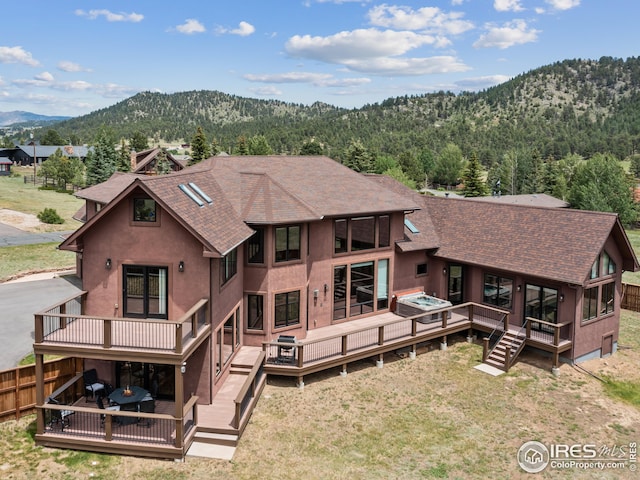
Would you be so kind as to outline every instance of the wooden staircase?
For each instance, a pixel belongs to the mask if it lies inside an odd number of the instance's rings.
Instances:
[[[524,334],[514,330],[505,331],[493,348],[485,355],[483,355],[483,362],[494,367],[507,372],[514,362],[517,357],[524,348],[526,338]]]

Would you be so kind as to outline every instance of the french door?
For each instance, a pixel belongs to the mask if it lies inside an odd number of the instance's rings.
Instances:
[[[125,316],[130,317],[155,318],[168,318],[167,314],[168,310],[167,305],[168,288],[167,284],[168,272],[166,267],[145,266],[133,265],[123,265],[123,312]]]

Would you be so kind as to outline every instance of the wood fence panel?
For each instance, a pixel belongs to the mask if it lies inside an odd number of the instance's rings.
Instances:
[[[28,365],[0,371],[0,422],[19,418],[23,415],[35,412],[36,398],[36,380],[35,365]],[[82,372],[82,360],[71,357],[48,361],[44,363],[45,398],[62,385],[75,376],[77,372]],[[70,402],[75,399],[61,399],[62,403]],[[74,397],[82,392],[71,392]]]
[[[631,310],[636,312],[640,312],[640,285],[629,284],[623,283],[622,286],[623,290],[621,304],[621,308]]]

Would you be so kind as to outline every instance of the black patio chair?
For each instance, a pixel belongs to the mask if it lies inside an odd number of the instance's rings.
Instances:
[[[138,411],[141,413],[155,413],[155,401],[151,395],[147,394],[140,402],[138,405]],[[153,423],[153,419],[140,417],[138,420],[138,425],[141,426],[151,427]]]
[[[115,411],[119,411],[120,407],[117,405],[111,405],[108,407],[106,409],[103,402],[105,398],[101,395],[96,395],[96,403],[99,409],[106,410]],[[101,413],[100,417],[101,421],[101,425],[103,425],[107,416]],[[113,416],[113,422],[119,425],[120,423],[119,417]]]
[[[105,389],[105,382],[101,381],[98,377],[97,370],[95,368],[83,371],[83,378],[85,386],[85,401],[88,402],[89,393],[92,398],[96,398],[96,395],[100,392],[102,392],[102,396],[106,394]]]
[[[49,422],[49,426],[53,429],[53,426],[59,424],[61,427],[61,431],[64,431],[65,426],[70,427],[70,419],[69,417],[75,414],[75,411],[69,410],[57,410],[51,409],[51,417]],[[47,398],[47,403],[55,405],[60,405],[59,401],[52,397]]]

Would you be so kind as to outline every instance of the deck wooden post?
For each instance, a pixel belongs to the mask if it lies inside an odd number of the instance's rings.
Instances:
[[[474,315],[474,311],[473,304],[469,304],[468,309],[468,320],[472,322],[473,322]]]
[[[112,329],[111,320],[107,319],[103,319],[103,344],[104,348],[111,348],[112,346]]]
[[[35,357],[36,396],[36,406],[42,406],[44,403],[44,356],[41,354],[36,354]],[[37,434],[43,434],[45,429],[45,419],[44,421],[45,411],[41,408],[37,408],[36,411],[37,416],[36,423],[36,430]]]
[[[415,318],[412,319],[411,332],[411,336],[415,337],[417,334],[417,319]]]
[[[304,360],[304,345],[299,345],[297,348],[297,367],[301,368],[303,366]]]
[[[449,314],[449,311],[443,311],[442,314],[442,328],[447,328],[447,322]],[[445,338],[445,344],[446,342],[446,336]]]
[[[191,333],[192,339],[196,337],[198,333],[198,312],[196,311],[191,317]],[[235,332],[234,330],[234,334],[235,336]],[[234,343],[235,344],[238,342]]]
[[[384,327],[383,325],[379,327],[378,328],[378,345],[384,345]]]
[[[184,398],[184,375],[181,370],[182,365],[174,365],[175,391],[175,409],[174,414],[176,427],[175,448],[182,448],[184,444],[184,424],[183,420]],[[177,328],[177,332],[181,332],[181,329]]]
[[[483,351],[482,362],[484,363],[488,357],[489,347],[489,337],[483,337],[482,342],[483,340]]]
[[[348,337],[347,335],[343,335],[341,338],[342,342],[341,350],[342,356],[347,355],[348,349],[347,341]]]
[[[529,321],[527,321],[526,326],[526,338],[529,339],[531,338],[531,322]]]
[[[176,328],[175,347],[175,352],[181,354],[182,352],[182,325],[180,324],[176,324]]]
[[[556,346],[556,348],[559,344],[560,328],[556,327],[554,327],[554,346]]]
[[[34,335],[35,343],[42,343],[44,339],[43,322],[43,315],[39,314],[35,314],[35,328]]]
[[[59,326],[60,329],[65,329],[67,325],[67,319],[64,315],[66,314],[66,303],[64,303],[60,305],[60,309]]]
[[[504,330],[506,333],[509,329],[509,315],[507,312],[504,317]]]
[[[511,350],[510,346],[507,346],[505,353],[505,372],[509,372],[508,371],[511,365]]]

